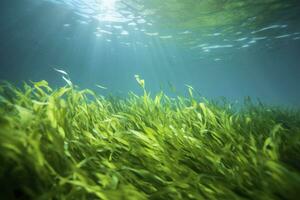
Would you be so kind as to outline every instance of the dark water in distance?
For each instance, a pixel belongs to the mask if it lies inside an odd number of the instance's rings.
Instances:
[[[134,78],[135,73],[145,79],[147,89],[154,93],[161,89],[170,93],[170,83],[176,88],[179,94],[186,94],[186,84],[191,85],[204,96],[211,98],[224,96],[232,100],[240,100],[246,95],[269,103],[300,106],[300,0],[140,0],[1,0],[0,7],[1,16],[0,21],[0,79],[20,84],[27,80],[37,81],[45,79],[53,86],[60,86],[65,84],[60,74],[53,70],[54,67],[67,71],[73,82],[83,88],[90,88],[104,94],[110,92],[125,94],[129,91],[141,92]],[[95,88],[95,83],[108,87],[107,91]]]

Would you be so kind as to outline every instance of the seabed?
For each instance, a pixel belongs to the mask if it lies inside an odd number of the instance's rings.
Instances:
[[[161,199],[189,199],[202,200],[213,199],[220,200],[249,199],[262,200],[287,199],[297,199],[300,193],[300,111],[247,101],[240,108],[236,108],[229,102],[220,103],[194,97],[193,88],[189,87],[189,97],[170,98],[162,92],[152,98],[146,90],[144,82],[137,75],[136,79],[144,91],[143,95],[130,94],[124,99],[101,96],[90,90],[80,90],[71,84],[52,90],[46,81],[31,83],[19,88],[7,83],[0,86],[0,173],[1,199],[97,199],[110,200],[119,199],[126,200]]]

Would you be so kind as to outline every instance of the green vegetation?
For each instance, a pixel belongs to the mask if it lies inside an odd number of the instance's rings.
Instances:
[[[271,200],[276,199],[296,199],[300,192],[300,112],[253,103],[248,100],[242,108],[236,109],[229,103],[218,103],[193,97],[193,88],[188,86],[190,97],[173,99],[160,92],[153,98],[146,92],[144,80],[136,76],[137,81],[143,89],[145,95],[139,96],[132,93],[124,100],[111,97],[102,97],[89,90],[79,90],[71,84],[54,90],[49,87],[46,81],[36,82],[32,86],[25,84],[21,90],[9,84],[3,84],[0,88],[0,175],[1,199],[102,199],[106,200],[123,199],[137,200],[148,199],[226,199],[230,200],[239,199]]]

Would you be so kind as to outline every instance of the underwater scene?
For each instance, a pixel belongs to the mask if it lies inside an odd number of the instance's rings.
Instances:
[[[1,0],[0,7],[0,199],[7,200],[148,200],[297,200],[300,195],[300,0]]]

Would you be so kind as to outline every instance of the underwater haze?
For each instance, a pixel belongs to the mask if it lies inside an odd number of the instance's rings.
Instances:
[[[200,94],[208,98],[225,97],[233,101],[240,101],[246,96],[276,105],[300,106],[300,2],[296,0],[155,0],[148,1],[144,0],[1,0],[0,37],[0,79],[20,84],[29,81],[47,80],[52,86],[58,87],[66,84],[59,74],[53,68],[62,69],[68,73],[73,83],[83,88],[90,88],[102,94],[112,93],[123,96],[130,91],[141,92],[133,75],[138,74],[147,81],[146,89],[154,94],[161,90],[171,95],[187,95],[186,84],[193,86]],[[95,84],[105,86],[109,90],[100,90]]]
[[[299,200],[300,193],[300,0],[0,0],[0,200],[186,200]]]

